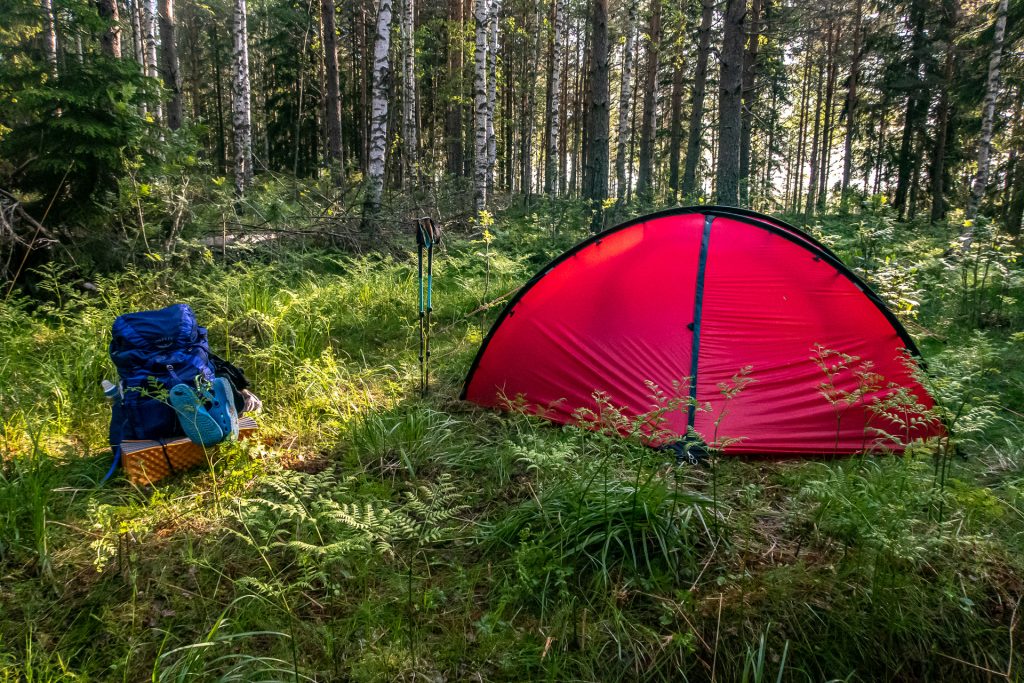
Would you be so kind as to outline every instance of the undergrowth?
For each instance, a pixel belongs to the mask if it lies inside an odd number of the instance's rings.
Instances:
[[[1021,658],[1020,605],[1024,592],[1024,402],[1022,276],[1011,246],[982,224],[969,254],[951,252],[949,227],[895,227],[883,210],[823,219],[814,229],[897,309],[925,350],[932,390],[958,437],[950,449],[826,461],[714,460],[714,469],[684,466],[635,440],[551,425],[522,414],[497,415],[456,402],[462,378],[501,302],[544,263],[584,236],[585,216],[511,210],[481,234],[450,235],[435,258],[434,389],[425,400],[417,394],[416,273],[411,244],[362,257],[293,243],[215,254],[198,247],[95,280],[95,288],[73,287],[67,270],[55,264],[33,273],[40,294],[8,299],[0,312],[0,681],[136,680],[829,680],[1016,679]],[[99,485],[109,463],[100,380],[112,374],[105,347],[117,313],[187,301],[210,331],[211,345],[244,368],[266,404],[260,439],[225,447],[212,466],[141,490],[121,481]]]

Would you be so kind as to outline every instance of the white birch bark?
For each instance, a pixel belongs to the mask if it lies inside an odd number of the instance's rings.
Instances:
[[[127,10],[129,14],[132,31],[132,36],[133,52],[136,62],[140,65],[140,69],[144,76],[147,74],[146,56],[142,26],[142,9],[140,0],[126,0]],[[145,101],[140,101],[138,107],[139,115],[144,118],[147,116],[147,105]]]
[[[475,22],[474,83],[474,195],[475,207],[478,213],[485,210],[487,205],[488,149],[488,125],[487,68],[488,36],[488,0],[475,0],[474,17]]]
[[[624,200],[627,188],[626,171],[626,161],[627,149],[630,133],[630,106],[632,99],[632,69],[634,30],[634,26],[636,22],[636,7],[635,2],[630,2],[627,13],[620,85],[616,153],[616,196],[620,202]]]
[[[496,98],[496,66],[498,50],[498,39],[500,0],[490,0],[488,27],[489,32],[487,91],[487,176],[488,193],[492,192],[496,157],[495,114]]]
[[[549,85],[550,93],[550,105],[547,113],[548,119],[547,128],[548,132],[547,147],[547,165],[545,169],[545,193],[551,196],[555,196],[557,188],[559,124],[560,120],[559,116],[560,104],[562,47],[564,43],[565,24],[562,0],[553,0],[553,26],[554,34],[552,42]]]
[[[392,17],[392,0],[379,0],[373,58],[372,79],[372,90],[369,151],[368,160],[368,180],[366,202],[367,213],[374,213],[379,209],[383,192],[385,166],[388,110],[388,88],[390,76],[389,54]]]
[[[413,185],[416,181],[418,160],[417,119],[416,113],[417,97],[415,74],[415,0],[403,0],[403,9],[401,26],[402,32],[403,74],[403,142],[405,181]]]
[[[41,0],[41,8],[43,16],[44,30],[43,39],[50,76],[55,78],[58,74],[57,57],[57,50],[56,27],[53,11],[52,0]]]
[[[251,97],[249,66],[246,0],[234,0],[234,13],[232,31],[233,43],[232,117],[235,160],[235,186],[237,195],[242,196],[251,183],[253,171],[252,166]]]
[[[994,33],[994,41],[989,63],[983,107],[982,128],[979,143],[977,161],[978,171],[973,183],[966,213],[967,219],[973,219],[976,215],[987,186],[989,173],[994,113],[1000,82],[1000,65],[1003,47],[1007,17],[1008,0],[999,0]]]
[[[157,17],[153,5],[154,0],[139,0],[142,7],[142,21],[144,33],[145,49],[145,72],[148,77],[154,79],[159,78],[157,56]],[[159,123],[162,118],[162,105],[157,101],[152,108],[153,118]]]

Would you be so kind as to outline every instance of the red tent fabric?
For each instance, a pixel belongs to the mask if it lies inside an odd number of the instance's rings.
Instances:
[[[485,406],[507,408],[513,402],[563,424],[577,421],[580,409],[597,410],[596,391],[628,415],[646,414],[655,408],[651,383],[667,394],[689,399],[688,404],[665,415],[667,431],[682,437],[690,426],[707,442],[724,447],[726,454],[849,454],[880,447],[900,452],[910,441],[944,433],[941,423],[925,416],[933,401],[914,376],[915,346],[906,331],[881,300],[822,244],[791,226],[755,212],[720,207],[694,207],[666,211],[624,223],[584,242],[556,259],[523,287],[498,318],[477,355],[465,383],[463,398]]]

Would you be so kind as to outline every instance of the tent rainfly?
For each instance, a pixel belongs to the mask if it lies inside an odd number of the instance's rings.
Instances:
[[[652,386],[675,398],[679,409],[664,413],[662,429],[681,438],[693,429],[703,440],[729,454],[808,455],[851,454],[879,446],[898,452],[914,440],[945,433],[940,422],[925,415],[934,402],[915,377],[917,350],[908,333],[879,297],[825,246],[789,224],[758,213],[727,207],[695,207],[670,210],[631,220],[583,242],[551,262],[519,291],[494,323],[468,373],[462,398],[484,406],[507,408],[514,404],[560,423],[577,423],[582,410],[598,411],[599,398],[635,417],[656,409]]]

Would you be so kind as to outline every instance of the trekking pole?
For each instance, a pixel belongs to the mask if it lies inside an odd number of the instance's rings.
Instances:
[[[424,286],[423,273],[423,259],[426,240],[420,220],[416,219],[415,226],[418,255],[418,306],[419,328],[419,387],[421,395],[426,395],[425,372],[425,343],[426,339],[425,324]]]
[[[432,285],[433,249],[440,236],[440,232],[430,216],[416,219],[416,229],[419,264],[419,305],[420,327],[420,385],[421,395],[425,397],[429,390],[430,332],[432,317]],[[427,264],[425,290],[424,296],[423,262],[423,254],[426,250]]]

